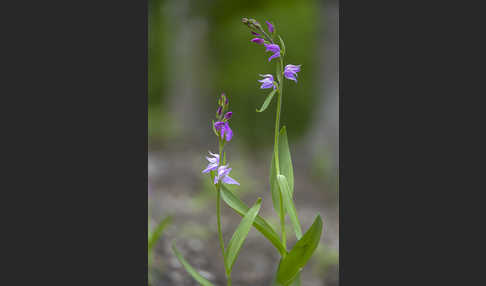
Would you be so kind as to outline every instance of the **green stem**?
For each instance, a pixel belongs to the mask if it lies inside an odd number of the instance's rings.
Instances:
[[[225,249],[224,242],[221,229],[221,218],[220,195],[221,192],[220,189],[221,188],[219,183],[218,182],[217,197],[217,222],[218,234],[219,238],[220,246],[222,252],[223,258]]]
[[[217,187],[216,185],[217,191],[217,220],[218,236],[223,258],[224,260],[225,250],[224,241],[221,228],[221,208],[220,204],[221,198],[221,182],[218,182]],[[225,163],[225,157],[223,153],[224,145],[224,141],[225,140],[220,137],[218,141],[219,145],[219,162],[218,167],[224,165]],[[228,285],[231,285],[231,279],[230,274],[231,273],[227,274],[228,280]],[[224,266],[227,273],[229,269],[226,269],[226,264],[224,264]]]
[[[279,158],[279,138],[280,122],[280,118],[282,103],[283,79],[282,81],[283,67],[283,61],[280,56],[280,66],[279,75],[276,77],[279,82],[277,98],[277,106],[275,126],[275,139],[274,154],[277,177],[280,173]],[[280,214],[281,233],[282,243],[286,250],[286,242],[285,221],[285,211],[283,205],[283,199],[282,192],[279,186],[280,210]],[[285,257],[285,251],[283,255]]]

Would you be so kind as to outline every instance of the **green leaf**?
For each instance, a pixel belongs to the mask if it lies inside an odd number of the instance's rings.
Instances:
[[[148,251],[150,252],[153,247],[160,237],[163,232],[163,231],[170,223],[172,219],[170,216],[168,216],[158,224],[154,231],[150,233],[148,240]]]
[[[205,286],[215,286],[196,271],[184,258],[177,249],[174,241],[172,245],[172,249],[180,263],[181,263],[189,274],[198,282],[202,285]]]
[[[291,196],[293,196],[294,190],[294,179],[293,170],[290,151],[288,141],[287,134],[285,125],[280,129],[279,144],[279,157],[280,171],[287,179]]]
[[[272,226],[262,217],[258,215],[253,222],[253,226],[264,236],[272,243],[282,256],[286,252],[285,248],[282,243],[279,236]],[[224,185],[222,185],[221,192],[221,196],[224,202],[230,207],[237,213],[241,216],[244,216],[248,212],[249,208],[246,204],[242,201],[231,191]]]
[[[277,178],[277,174],[275,160],[275,152],[272,152],[272,157],[270,171],[270,183],[272,198],[274,209],[276,213],[280,213],[280,191],[278,185]]]
[[[289,284],[291,286],[299,286],[301,285],[300,270]],[[279,284],[276,280],[276,274],[271,283],[272,286],[282,286],[282,284]],[[279,265],[280,267],[280,264]]]
[[[300,271],[306,264],[316,249],[319,243],[322,230],[322,220],[319,214],[311,226],[301,239],[297,242],[293,248],[285,258],[281,260],[277,273],[277,277],[276,279],[279,284],[286,286],[291,284]]]
[[[291,195],[293,198],[294,186],[294,181],[293,170],[287,135],[285,126],[283,126],[280,131],[279,140],[279,159],[280,171],[287,179],[288,184]],[[270,172],[270,183],[274,208],[277,213],[280,213],[280,193],[276,176],[276,172],[274,152],[273,151]]]
[[[286,212],[289,216],[293,226],[297,239],[300,239],[302,236],[302,232],[296,209],[292,199],[286,177],[283,175],[277,175],[277,179],[280,189],[282,193],[283,203],[284,209],[285,207]]]
[[[286,54],[285,53],[285,45],[283,40],[280,36],[280,35],[278,36],[282,47],[281,50],[282,55]]]
[[[255,111],[260,112],[264,112],[262,111],[266,110],[272,99],[277,90],[278,89],[274,89],[266,98],[263,104],[259,110],[258,109]]]
[[[257,215],[260,209],[261,205],[261,198],[258,198],[257,202],[250,208],[243,218],[239,225],[235,231],[226,248],[224,254],[224,260],[226,268],[227,274],[231,273],[233,265],[246,238]]]

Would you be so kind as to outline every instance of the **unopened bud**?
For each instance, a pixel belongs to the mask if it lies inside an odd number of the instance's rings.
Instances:
[[[221,117],[222,113],[222,106],[219,106],[217,110],[217,114],[216,112],[218,118]]]
[[[249,20],[246,18],[242,18],[242,23],[248,25]]]
[[[219,104],[222,106],[228,105],[229,101],[228,98],[225,93],[222,93],[220,99]]]
[[[231,112],[227,112],[224,116],[225,119],[229,120],[232,116],[232,112],[230,111]]]

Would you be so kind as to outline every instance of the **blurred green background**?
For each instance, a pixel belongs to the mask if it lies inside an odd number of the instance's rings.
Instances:
[[[338,25],[338,1],[294,0],[243,1],[203,0],[149,0],[149,29],[148,56],[149,79],[149,219],[155,224],[170,214],[174,219],[162,235],[150,268],[153,285],[197,285],[177,265],[169,248],[170,239],[187,240],[186,251],[200,258],[191,261],[216,282],[225,277],[218,267],[217,244],[214,250],[204,246],[204,251],[189,243],[213,244],[214,199],[206,178],[200,172],[206,165],[204,157],[208,150],[216,151],[216,140],[209,125],[216,111],[217,98],[223,91],[228,95],[233,116],[230,123],[235,135],[228,147],[228,156],[233,168],[232,176],[243,183],[238,191],[251,203],[258,196],[269,195],[268,175],[273,137],[276,100],[262,113],[256,113],[255,109],[260,107],[269,91],[259,89],[258,74],[275,73],[275,60],[269,63],[264,47],[250,42],[252,36],[241,22],[242,17],[254,18],[264,25],[265,20],[272,21],[285,42],[287,52],[285,64],[303,65],[297,83],[285,80],[281,124],[286,125],[294,164],[296,189],[296,205],[303,220],[312,220],[316,212],[320,212],[326,225],[321,245],[315,259],[303,277],[304,285],[332,285],[337,282],[338,210],[337,180],[338,160]],[[252,265],[245,266],[243,256],[239,271],[244,274],[240,280],[236,277],[235,285],[267,285],[270,274],[257,274]],[[256,243],[253,249],[268,248],[268,254],[259,260],[266,264],[276,259],[271,247],[255,232],[246,244]],[[231,235],[239,220],[228,211],[227,235]],[[274,219],[270,197],[264,197],[264,216]],[[252,251],[244,247],[241,254]],[[303,221],[304,230],[310,226]],[[206,224],[203,228],[196,221]],[[275,265],[269,265],[269,273]]]

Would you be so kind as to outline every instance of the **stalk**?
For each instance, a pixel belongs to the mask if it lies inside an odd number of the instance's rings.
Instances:
[[[279,83],[277,97],[277,106],[275,128],[275,137],[274,154],[276,170],[277,175],[281,174],[280,173],[279,160],[279,142],[280,118],[282,102],[283,80],[282,81],[283,67],[283,61],[281,56],[280,59],[280,70],[277,72],[281,73],[276,77]],[[286,243],[285,220],[285,212],[283,206],[283,201],[282,192],[281,189],[279,193],[280,203],[280,216],[281,232],[281,236],[282,242],[286,250]],[[283,256],[285,258],[285,252]]]

